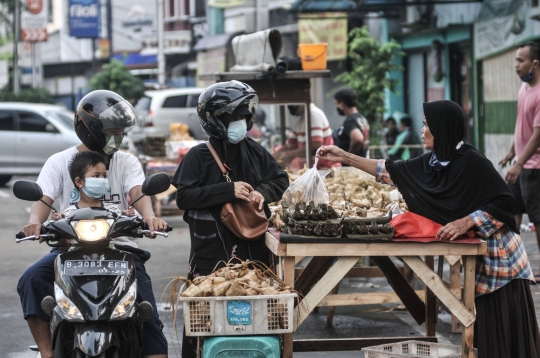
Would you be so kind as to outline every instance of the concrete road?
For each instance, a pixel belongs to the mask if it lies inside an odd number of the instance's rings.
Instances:
[[[19,298],[16,291],[17,282],[26,267],[37,260],[49,250],[48,246],[35,242],[15,243],[14,236],[27,222],[30,203],[16,199],[11,192],[12,181],[7,187],[0,187],[0,221],[1,225],[0,272],[0,302],[2,306],[0,313],[0,358],[35,358],[36,354],[29,351],[28,347],[33,341],[22,315]],[[417,325],[406,311],[399,310],[397,304],[349,307],[337,307],[335,314],[333,327],[326,328],[326,309],[321,308],[318,313],[311,314],[294,336],[301,339],[403,336],[422,335],[424,327]],[[154,292],[159,305],[159,313],[165,325],[165,333],[169,341],[169,357],[180,357],[180,344],[182,328],[182,312],[180,306],[177,315],[179,321],[176,329],[173,323],[171,307],[166,304],[170,291],[169,283],[177,276],[186,276],[190,244],[188,227],[179,216],[170,216],[163,218],[175,228],[168,238],[141,239],[141,248],[151,251],[152,255],[146,266],[153,281]],[[340,292],[356,292],[391,291],[385,279],[345,279],[340,286]],[[450,315],[442,313],[437,328],[440,342],[460,344],[461,338],[459,334],[452,334],[450,330]],[[315,352],[313,353],[295,353],[294,357],[363,357],[362,352]],[[536,272],[540,258],[533,233],[524,233],[524,239]],[[533,296],[537,305],[537,313],[540,312],[540,289],[533,286]],[[17,179],[36,180],[26,177]]]

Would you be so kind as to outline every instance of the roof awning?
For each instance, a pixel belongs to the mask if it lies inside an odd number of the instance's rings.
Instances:
[[[213,49],[225,47],[231,41],[233,37],[243,33],[228,33],[206,36],[197,41],[197,42],[193,48],[193,50],[197,52],[210,50]]]
[[[290,11],[303,13],[326,12],[373,12],[389,10],[391,8],[406,6],[444,4],[460,3],[483,2],[483,0],[296,0],[296,2],[291,6]]]

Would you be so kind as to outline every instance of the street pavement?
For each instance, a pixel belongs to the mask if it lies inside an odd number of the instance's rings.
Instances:
[[[28,213],[31,203],[16,199],[12,194],[11,187],[14,181],[20,179],[35,180],[35,177],[14,178],[6,187],[0,187],[0,221],[2,230],[0,235],[2,246],[0,250],[0,302],[2,306],[0,313],[0,358],[35,358],[37,354],[29,351],[28,346],[34,343],[22,315],[19,298],[16,289],[17,281],[27,266],[36,261],[50,249],[46,245],[33,242],[15,243],[14,236],[24,226],[28,219]],[[406,336],[416,336],[424,334],[424,327],[417,325],[407,312],[402,310],[398,304],[385,304],[343,307],[336,307],[333,327],[326,327],[327,308],[320,308],[317,313],[312,313],[295,334],[295,338],[304,339]],[[176,328],[173,322],[173,312],[167,302],[171,289],[169,283],[179,276],[186,276],[190,244],[188,228],[180,216],[166,216],[165,220],[175,228],[168,238],[141,239],[140,247],[151,252],[152,256],[146,265],[147,270],[152,278],[154,291],[158,304],[159,313],[165,325],[165,333],[169,341],[169,357],[180,357],[180,349],[182,330],[182,308],[178,307]],[[361,292],[392,291],[384,278],[367,279],[349,278],[340,283],[340,292]],[[439,342],[461,344],[461,334],[451,334],[450,316],[442,306],[437,327]],[[535,273],[540,273],[540,255],[534,233],[524,232],[522,236]],[[334,357],[343,358],[364,356],[362,352],[323,352],[295,353],[294,357]],[[540,316],[540,286],[531,286],[538,319]],[[448,276],[448,265],[444,265],[446,270],[444,274]],[[416,281],[415,288],[420,290],[420,286]]]

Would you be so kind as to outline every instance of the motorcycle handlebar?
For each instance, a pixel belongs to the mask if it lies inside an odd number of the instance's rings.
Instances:
[[[149,230],[148,225],[146,223],[142,223],[142,230]],[[173,230],[173,227],[167,224],[167,229],[166,227],[165,232],[169,232]]]

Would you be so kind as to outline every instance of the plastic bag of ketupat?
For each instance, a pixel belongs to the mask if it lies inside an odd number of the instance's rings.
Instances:
[[[328,173],[328,171],[322,173],[317,170],[317,165],[319,158],[315,157],[315,161],[312,167],[305,173],[293,182],[285,192],[283,195],[283,199],[289,203],[294,204],[303,202],[308,203],[312,200],[315,205],[324,204],[329,204],[329,197],[327,189],[323,179]]]

